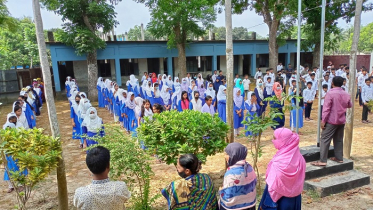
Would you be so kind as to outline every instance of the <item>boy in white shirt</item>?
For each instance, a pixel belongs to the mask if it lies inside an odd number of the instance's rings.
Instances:
[[[256,73],[254,77],[255,81],[257,81],[259,77],[263,77],[263,74],[260,68],[258,68]]]
[[[246,94],[248,94],[250,86],[250,82],[251,83],[247,74],[246,73],[244,80],[242,81],[244,88],[246,98],[247,97],[250,97]]]
[[[363,105],[361,97],[362,87],[366,84],[365,82],[366,78],[367,80],[369,76],[368,77],[367,71],[368,70],[364,69],[362,70],[362,74],[359,76],[357,81],[358,85],[359,99],[359,103],[361,107]]]
[[[326,74],[324,77],[322,84],[323,88],[325,84],[326,86],[327,84],[328,89],[326,90],[330,90],[331,86],[331,80],[329,78],[329,74]]]
[[[362,88],[361,97],[363,105],[362,118],[362,123],[368,123],[371,121],[368,121],[368,114],[370,110],[369,109],[367,105],[369,102],[373,100],[373,89],[370,84],[371,82],[369,78],[365,80],[365,84]]]
[[[235,76],[234,83],[235,85],[238,78],[239,80],[239,74],[236,74]]]
[[[272,95],[274,82],[273,82],[271,77],[268,76],[266,79],[265,83],[264,81],[265,89],[265,97],[268,97]]]
[[[266,71],[266,75],[265,73],[263,80],[264,79],[263,81],[266,82],[268,77],[271,77],[271,80],[272,78],[271,74],[270,73],[270,69],[267,69]],[[272,81],[273,81],[274,80],[272,80]]]
[[[310,117],[311,112],[312,108],[313,100],[315,99],[315,95],[313,90],[312,89],[312,82],[307,82],[307,88],[303,90],[303,96],[305,107],[305,117],[306,121],[308,121],[313,120]]]
[[[317,96],[318,88],[318,82],[316,78],[315,80],[316,75],[315,77],[315,73],[312,73],[309,80],[308,79],[307,84],[308,82],[312,82],[312,91],[314,91],[314,95]]]
[[[283,68],[283,66],[281,62],[279,62],[279,64],[277,66],[277,72],[281,71]]]
[[[321,114],[320,119],[322,119],[322,113],[324,101],[326,94],[329,89],[329,86],[326,84],[325,84],[322,86],[323,90],[321,92]]]

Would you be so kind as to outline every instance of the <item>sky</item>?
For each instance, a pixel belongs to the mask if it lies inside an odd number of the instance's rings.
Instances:
[[[122,34],[131,28],[142,23],[145,25],[150,21],[150,14],[148,9],[142,4],[137,3],[132,0],[123,0],[116,6],[117,18],[119,24],[115,30],[116,34]],[[243,27],[248,28],[248,31],[255,31],[262,36],[267,36],[268,32],[268,28],[266,24],[264,24],[262,16],[257,15],[254,11],[247,10],[242,15],[233,15],[233,27]],[[7,5],[9,11],[13,17],[20,18],[25,16],[29,17],[33,17],[32,4],[32,0],[8,0]],[[61,17],[52,12],[42,9],[42,14],[44,29],[48,29],[61,27],[62,22]],[[363,26],[373,22],[373,11],[362,13],[362,18],[361,20]],[[213,24],[218,27],[225,25],[225,21],[224,14],[218,14],[217,21]],[[339,27],[345,28],[349,25],[353,25],[353,20],[348,25],[343,19],[338,22]],[[368,0],[368,2],[373,3],[373,0]]]

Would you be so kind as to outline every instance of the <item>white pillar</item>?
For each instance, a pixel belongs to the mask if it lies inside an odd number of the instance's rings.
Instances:
[[[370,52],[370,64],[368,68],[369,73],[372,73],[373,71],[373,50],[371,54]]]

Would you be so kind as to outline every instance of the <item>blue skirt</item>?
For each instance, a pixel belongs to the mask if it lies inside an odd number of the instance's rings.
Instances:
[[[302,204],[301,198],[301,194],[295,197],[289,198],[291,197],[282,197],[276,202],[273,201],[268,191],[268,185],[266,185],[266,187],[263,193],[260,204],[258,209],[267,210],[301,210],[301,202]]]
[[[7,165],[7,169],[10,171],[14,172],[19,171],[19,168],[17,164],[17,163],[18,162],[13,160],[12,156],[10,156],[6,155]],[[8,175],[7,171],[4,171],[4,181],[9,181],[10,179],[9,175]],[[22,173],[22,174],[27,175],[27,170],[24,170]]]

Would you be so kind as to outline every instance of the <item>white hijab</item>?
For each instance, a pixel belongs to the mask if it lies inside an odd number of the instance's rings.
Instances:
[[[217,99],[218,101],[222,100],[226,100],[226,93],[225,95],[224,90],[226,90],[226,87],[224,85],[220,85],[219,88],[218,94],[217,95]]]
[[[144,89],[145,89],[146,94],[148,97],[152,97],[151,91],[152,93],[151,82],[150,81],[146,81],[146,84]]]
[[[199,87],[201,84],[203,84],[204,80],[202,75],[200,72],[197,77],[197,82]],[[201,78],[198,77],[201,76]]]
[[[78,114],[81,119],[85,119],[86,113],[87,115],[87,111],[91,106],[92,108],[92,106],[87,98],[81,98],[80,102],[78,106]]]
[[[143,99],[140,97],[136,97],[134,100],[136,105],[135,110],[135,114],[137,120],[141,115],[141,111],[143,103]]]
[[[212,86],[212,90],[209,90],[210,87],[208,86],[213,83],[209,82],[207,86],[207,88],[205,92],[206,96],[211,96],[213,100],[215,99],[216,95],[216,93],[214,89],[213,88]]]
[[[240,88],[234,88],[234,96],[233,94],[234,103],[236,106],[240,108],[241,107],[242,107],[243,98],[241,94],[238,96],[237,97],[237,93],[241,91]]]
[[[132,87],[132,89],[133,89],[137,88],[138,90],[138,92],[140,92],[139,83],[138,85],[138,80],[133,74],[131,75],[130,76],[130,83]]]
[[[261,79],[258,79],[256,83],[256,87],[260,98],[263,100],[264,99],[263,90],[262,88],[264,87],[262,86],[259,86],[260,83],[262,83],[262,85],[264,84],[263,83]]]
[[[94,107],[90,107],[87,111],[87,114],[82,123],[82,127],[87,127],[87,130],[90,132],[94,133],[98,133],[99,129],[103,128],[102,127],[102,119],[97,116],[97,111]],[[94,112],[92,115],[91,112]]]
[[[168,75],[167,83],[166,81],[167,86],[172,87],[173,83],[171,75]]]
[[[168,86],[164,84],[162,87],[161,94],[160,92],[161,98],[162,98],[165,105],[169,105],[170,94],[167,90],[169,87]]]
[[[136,106],[135,100],[131,101],[131,97],[133,94],[133,92],[129,92],[127,96],[126,107],[127,107],[134,110]]]
[[[118,94],[118,100],[125,103],[126,98],[124,98],[123,94],[124,92],[127,93],[127,91],[121,88],[119,88],[117,92]]]
[[[175,77],[174,80],[173,84],[175,88],[181,85],[180,81],[178,77]]]
[[[99,88],[104,88],[104,84],[103,79],[102,77],[99,77],[97,81],[97,86],[101,87]]]

